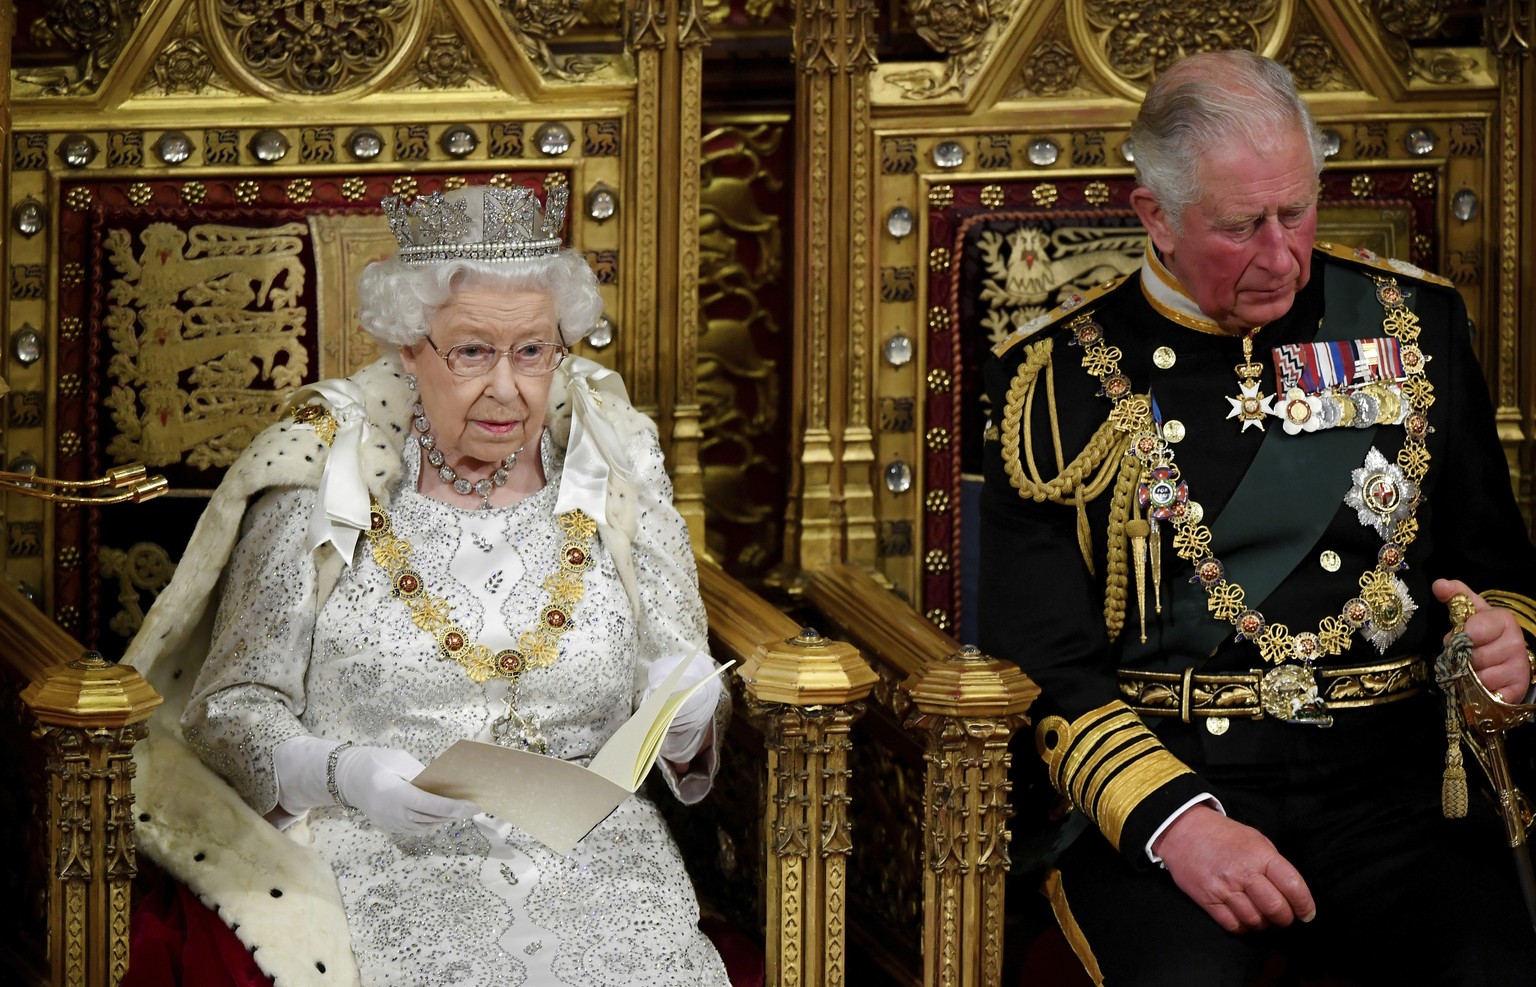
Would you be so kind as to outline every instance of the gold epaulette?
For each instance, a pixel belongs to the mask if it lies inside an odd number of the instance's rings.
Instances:
[[[1404,261],[1383,257],[1365,248],[1355,248],[1324,241],[1316,241],[1315,250],[1335,259],[1368,267],[1388,274],[1411,278],[1446,287],[1455,287],[1450,280]]]
[[[1014,346],[1035,336],[1042,330],[1063,322],[1068,315],[1103,296],[1121,284],[1126,279],[1122,276],[1101,283],[1084,291],[1072,293],[1053,309],[1030,320],[1013,331],[993,348],[993,353],[1000,358]]]
[[[1036,729],[1036,749],[1046,764],[1052,785],[1098,826],[1118,850],[1124,825],[1137,805],[1171,780],[1194,772],[1167,750],[1140,718],[1118,699],[1085,714],[1070,723],[1061,716],[1048,716]]]

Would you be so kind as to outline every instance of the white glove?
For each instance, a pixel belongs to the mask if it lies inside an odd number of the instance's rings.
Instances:
[[[321,805],[341,804],[358,810],[379,829],[396,833],[424,831],[455,820],[465,819],[481,811],[474,803],[442,797],[421,790],[409,782],[425,767],[412,756],[398,749],[341,744],[311,735],[288,739],[273,752],[280,807],[296,816]]]
[[[723,687],[719,676],[712,676],[718,666],[710,656],[702,652],[695,652],[691,655],[670,655],[654,661],[647,670],[648,692],[656,689],[679,664],[688,662],[689,666],[680,676],[676,688],[680,690],[708,678],[709,682],[701,686],[681,705],[659,748],[660,756],[669,761],[690,762],[703,746]]]

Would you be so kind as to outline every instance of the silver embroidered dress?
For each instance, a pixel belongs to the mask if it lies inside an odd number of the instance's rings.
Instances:
[[[727,976],[713,945],[699,932],[697,903],[677,849],[653,803],[635,795],[587,836],[568,857],[561,857],[510,825],[484,815],[422,834],[387,834],[342,807],[315,808],[301,823],[337,876],[364,985],[727,985]],[[404,750],[426,764],[461,737],[491,742],[493,722],[506,713],[507,680],[476,683],[456,662],[439,658],[434,637],[415,626],[365,540],[317,613],[315,570],[303,546],[316,491],[291,487],[272,490],[253,505],[228,568],[211,647],[182,721],[189,743],[260,813],[288,822],[278,803],[272,751],[286,739],[304,734]],[[685,525],[670,504],[670,487],[654,435],[646,431],[629,442],[640,519],[632,548],[643,615],[638,621],[614,563],[599,537],[556,662],[524,673],[516,686],[518,712],[537,715],[552,755],[572,759],[593,755],[636,706],[651,660],[705,648],[705,621]],[[418,449],[406,442],[403,480],[388,509],[395,531],[413,546],[411,561],[430,594],[448,599],[457,625],[494,651],[515,646],[551,598],[544,586],[564,541],[554,511],[562,458],[546,438],[541,447],[548,483],[538,493],[507,509],[463,510],[417,493]],[[707,771],[666,780],[686,802],[707,791]],[[529,792],[529,798],[559,799],[559,792]]]

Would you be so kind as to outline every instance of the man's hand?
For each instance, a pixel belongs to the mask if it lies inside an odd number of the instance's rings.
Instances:
[[[1466,622],[1465,630],[1472,644],[1469,663],[1485,687],[1505,702],[1522,703],[1532,686],[1532,670],[1526,652],[1525,638],[1515,616],[1508,610],[1491,606],[1459,580],[1439,579],[1431,586],[1435,596],[1442,603],[1447,603],[1457,594],[1465,596],[1472,604],[1474,612]]]
[[[1315,905],[1303,877],[1259,831],[1229,818],[1207,804],[1186,809],[1160,836],[1151,849],[1161,858],[1177,886],[1226,930],[1233,933],[1255,931],[1271,926],[1288,926],[1294,921],[1310,922],[1315,914]]]

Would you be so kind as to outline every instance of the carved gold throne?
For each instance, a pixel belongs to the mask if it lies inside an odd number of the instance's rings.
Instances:
[[[1029,904],[1006,879],[1033,864],[1007,778],[1035,687],[1011,665],[975,652],[967,582],[980,432],[978,374],[988,343],[1070,290],[1127,269],[1140,243],[1128,213],[1125,135],[1145,84],[1183,48],[1250,46],[1288,63],[1338,147],[1324,176],[1328,235],[1435,268],[1458,283],[1473,314],[1517,494],[1531,511],[1536,295],[1519,261],[1536,243],[1536,157],[1530,154],[1532,0],[1484,4],[1272,1],[1196,4],[1210,33],[1181,32],[1192,7],[1127,0],[1017,0],[993,3],[747,0],[447,0],[241,4],[220,0],[22,2],[0,8],[0,48],[9,60],[1,126],[5,210],[3,469],[22,476],[87,482],[133,459],[166,476],[171,493],[134,506],[58,507],[22,491],[5,495],[1,591],[9,842],[3,890],[26,907],[0,960],[24,984],[115,985],[126,967],[134,860],[131,750],[158,698],[115,659],[172,570],[191,525],[223,470],[293,386],[367,363],[371,345],[353,323],[350,287],[359,266],[388,246],[377,200],[470,182],[569,183],[572,239],[598,273],[607,313],[581,353],[622,371],[635,402],[656,418],[697,552],[716,655],[740,661],[732,739],[715,796],[672,820],[707,908],[760,945],[769,984],[1058,984],[1072,971],[1030,962],[1007,931]]]

